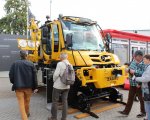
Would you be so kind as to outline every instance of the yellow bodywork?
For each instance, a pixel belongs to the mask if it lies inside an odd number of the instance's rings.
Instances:
[[[30,60],[36,63],[40,60],[44,60],[44,64],[51,64],[52,61],[60,61],[59,56],[61,52],[66,52],[68,55],[68,59],[71,64],[75,67],[76,67],[76,75],[81,82],[82,82],[82,86],[85,86],[89,84],[89,83],[93,83],[94,84],[96,88],[105,88],[114,86],[123,85],[124,81],[127,76],[125,72],[125,66],[116,67],[110,68],[98,68],[94,65],[114,64],[117,65],[121,63],[117,56],[111,53],[106,52],[92,51],[85,51],[79,50],[81,51],[70,50],[64,49],[65,47],[63,32],[63,29],[59,20],[55,20],[51,22],[47,25],[51,28],[55,25],[57,25],[59,29],[58,34],[60,43],[58,47],[59,48],[58,52],[54,52],[54,44],[55,46],[54,39],[54,31],[55,30],[51,29],[52,36],[51,34],[51,54],[49,55],[45,53],[46,45],[41,45],[41,31],[36,24],[33,18],[32,20],[31,20],[31,24],[29,27],[31,33],[31,37],[30,40],[24,39],[18,39],[18,46],[20,49],[27,50],[29,51],[28,58]],[[123,74],[117,76],[112,74],[113,69],[121,70]],[[108,62],[103,61],[100,56],[105,56],[105,60],[108,60]],[[84,74],[85,71],[88,72],[88,76]],[[64,20],[68,20],[68,18],[64,16]],[[74,18],[73,20],[78,21],[78,18]],[[25,45],[22,45],[21,42],[24,42]],[[95,55],[97,57],[89,56],[91,55]]]
[[[98,88],[106,88],[114,86],[116,86],[124,84],[124,81],[126,77],[124,72],[123,72],[122,76],[116,76],[111,74],[113,70],[113,68],[102,68],[86,67],[82,67],[81,69],[77,70],[77,76],[80,77],[78,78],[82,80],[82,86],[86,86],[89,83],[94,83],[95,87]],[[84,70],[88,70],[89,72],[89,76],[86,76],[82,73],[84,73]],[[123,66],[120,68],[118,69],[124,71],[124,66]]]

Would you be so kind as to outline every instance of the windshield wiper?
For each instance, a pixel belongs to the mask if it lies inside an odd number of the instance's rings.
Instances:
[[[80,25],[86,25],[90,26],[94,24],[95,23],[83,22],[78,22],[73,24]]]
[[[96,50],[90,49],[80,49],[78,50],[89,51],[94,51]]]
[[[78,49],[80,52],[80,50],[83,51],[87,51],[87,49]]]
[[[92,51],[101,51],[99,52],[103,51],[99,49],[96,49]]]

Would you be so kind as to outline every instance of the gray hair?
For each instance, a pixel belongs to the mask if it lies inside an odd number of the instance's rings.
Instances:
[[[25,59],[27,55],[27,51],[23,50],[21,50],[20,53],[20,57],[23,59]]]
[[[67,53],[61,53],[60,55],[60,59],[67,59],[68,56]]]

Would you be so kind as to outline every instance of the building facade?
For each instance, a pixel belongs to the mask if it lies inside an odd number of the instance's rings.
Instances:
[[[112,39],[111,38],[111,42],[110,47],[112,51],[114,54],[118,55],[119,59],[120,57],[121,64],[125,64],[124,63],[132,61],[134,52],[137,50],[139,50],[143,51],[144,54],[146,54],[150,53],[150,36],[144,35],[139,34],[135,33],[128,32],[115,30],[109,29],[108,30],[104,30],[104,34],[108,33],[110,34]]]

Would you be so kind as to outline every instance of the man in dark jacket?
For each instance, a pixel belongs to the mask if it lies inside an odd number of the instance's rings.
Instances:
[[[30,117],[29,108],[30,98],[32,94],[32,91],[34,91],[34,93],[38,91],[37,88],[37,81],[36,70],[33,63],[27,60],[26,59],[27,56],[26,51],[20,51],[20,54],[21,60],[17,60],[17,61],[13,63],[10,69],[9,74],[10,81],[13,85],[12,88],[13,92],[15,90],[18,101],[21,114],[22,118],[22,120],[28,120],[29,115]]]

